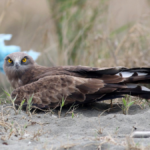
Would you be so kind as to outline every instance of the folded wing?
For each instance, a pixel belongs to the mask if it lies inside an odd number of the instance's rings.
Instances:
[[[19,105],[24,98],[27,101],[33,94],[33,104],[41,108],[50,107],[58,107],[63,99],[65,99],[65,104],[70,104],[75,102],[80,103],[86,103],[104,100],[110,99],[119,98],[124,96],[124,94],[128,94],[134,96],[138,96],[142,98],[149,99],[150,97],[150,90],[147,88],[138,84],[139,83],[150,83],[150,68],[134,68],[130,69],[124,68],[113,68],[103,69],[84,67],[78,67],[65,67],[56,69],[57,73],[53,70],[53,72],[47,71],[44,76],[40,78],[36,81],[18,88],[14,90],[12,94],[12,98],[17,97],[15,102]]]

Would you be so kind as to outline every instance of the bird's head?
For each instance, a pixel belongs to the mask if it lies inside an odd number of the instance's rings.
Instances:
[[[21,52],[14,52],[16,53],[12,53],[7,56],[6,57],[4,63],[4,70],[6,74],[8,77],[11,76],[15,77],[15,76],[17,77],[23,74],[23,72],[24,74],[26,70],[31,68],[35,63],[33,59],[28,54]]]

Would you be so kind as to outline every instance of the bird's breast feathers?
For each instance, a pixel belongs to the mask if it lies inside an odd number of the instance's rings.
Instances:
[[[22,81],[20,80],[22,79],[14,79],[10,80],[10,82],[13,88],[15,88],[15,89],[23,85]]]

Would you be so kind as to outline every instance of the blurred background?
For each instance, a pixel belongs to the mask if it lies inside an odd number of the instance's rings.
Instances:
[[[48,66],[69,65],[82,65],[100,67],[121,66],[130,67],[143,66],[150,67],[150,0],[93,0],[95,1],[89,0],[0,0],[0,33],[9,34],[13,36],[11,40],[4,43],[7,45],[15,45],[20,46],[23,51],[31,49],[41,53],[40,57],[38,58],[37,63]],[[0,89],[9,89],[9,84],[4,74],[0,73]]]

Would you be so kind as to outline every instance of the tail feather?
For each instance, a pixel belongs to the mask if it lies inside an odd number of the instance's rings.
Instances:
[[[123,68],[109,68],[107,69],[96,70],[90,71],[94,78],[95,76],[93,75],[100,75],[99,78],[100,79],[105,83],[105,86],[95,93],[87,95],[86,96],[86,102],[88,102],[91,100],[96,101],[94,100],[99,101],[111,99],[120,98],[124,97],[125,95],[129,95],[138,97],[146,99],[150,99],[150,89],[140,84],[149,84],[150,82],[150,68],[129,68],[131,69]]]
[[[142,86],[138,86],[136,85],[132,86],[132,88],[127,87],[125,88],[122,86],[118,85],[118,87],[120,86],[120,88],[117,88],[117,90],[113,91],[115,92],[109,93],[98,99],[97,100],[97,101],[110,100],[108,99],[122,98],[126,95],[129,95],[139,97],[145,99],[150,99],[150,89],[146,88],[148,87]]]
[[[141,98],[148,99],[150,99],[150,90],[146,90],[149,89],[143,86],[137,86],[136,88],[132,88],[122,89],[118,91],[115,91],[120,94],[127,94],[133,96],[137,96]]]
[[[133,85],[128,86],[116,84],[106,84],[108,85],[104,85],[106,86],[100,89],[95,93],[91,94],[87,94],[86,96],[86,100],[83,102],[85,103],[99,101],[109,100],[111,99],[122,98],[126,95],[129,95],[139,97],[145,99],[150,99],[150,89],[149,89],[146,87],[145,86]]]

